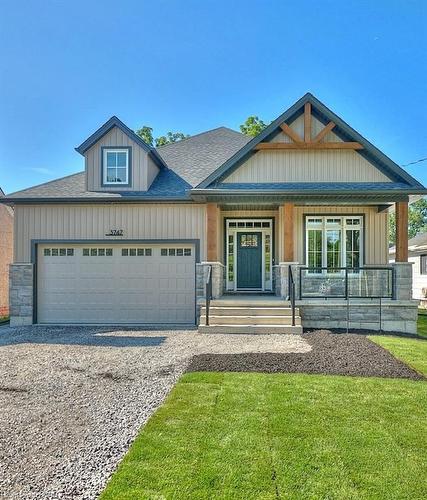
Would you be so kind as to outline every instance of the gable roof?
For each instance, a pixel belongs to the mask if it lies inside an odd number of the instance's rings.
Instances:
[[[164,168],[166,166],[163,161],[159,156],[155,148],[152,147],[148,144],[118,118],[114,115],[96,131],[79,146],[74,149],[82,155],[104,136],[114,127],[118,128],[145,151],[150,154],[152,158],[160,168]]]
[[[246,136],[227,127],[221,127],[195,135],[177,142],[156,148],[158,153],[165,163],[181,177],[192,186],[196,186],[250,141],[250,137]]]
[[[312,114],[318,119],[325,124],[332,120],[335,123],[334,132],[338,137],[345,141],[352,141],[359,142],[365,148],[356,152],[361,155],[372,164],[384,173],[392,180],[399,183],[403,183],[410,187],[417,189],[425,188],[415,179],[357,132],[310,93],[307,93],[292,106],[277,118],[260,133],[244,146],[234,155],[222,164],[222,165],[196,186],[196,189],[213,188],[223,179],[236,169],[254,153],[255,146],[261,142],[272,138],[280,132],[280,125],[285,122],[289,124],[302,114],[305,103],[311,103],[312,107]]]
[[[41,184],[37,186],[13,193],[7,196],[7,200],[12,201],[23,201],[30,202],[34,200],[48,202],[63,202],[68,200],[73,202],[86,201],[125,201],[130,199],[143,201],[146,200],[171,201],[190,200],[189,193],[191,186],[171,170],[166,168],[161,170],[147,191],[86,191],[86,179],[84,171]]]
[[[408,248],[410,252],[414,252],[421,251],[427,252],[427,233],[421,233],[408,240]],[[395,254],[396,250],[396,246],[393,246],[389,248],[389,253],[391,254]]]

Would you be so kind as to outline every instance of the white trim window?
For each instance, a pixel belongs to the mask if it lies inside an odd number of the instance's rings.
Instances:
[[[125,185],[129,184],[129,149],[105,149],[103,152],[103,184],[108,185]]]
[[[306,232],[305,236],[306,246],[306,265],[310,268],[328,268],[332,270],[343,267],[357,268],[362,266],[363,258],[363,244],[362,240],[363,236],[363,217],[359,216],[338,216],[331,215],[327,216],[306,216]],[[322,273],[321,269],[313,269],[311,273]]]

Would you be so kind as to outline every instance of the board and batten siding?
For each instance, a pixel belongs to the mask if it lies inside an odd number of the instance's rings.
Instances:
[[[200,239],[200,260],[206,260],[205,245],[206,212],[205,205],[195,204],[96,204],[50,205],[16,205],[15,210],[15,229],[14,233],[15,243],[14,262],[31,262],[31,239],[49,239],[90,240],[99,239],[109,241],[117,241],[129,239]],[[123,229],[124,233],[123,237],[108,237],[104,236],[112,229]]]
[[[349,214],[360,215],[364,215],[364,264],[371,265],[380,265],[388,263],[388,213],[378,213],[376,207],[364,206],[354,206],[350,207],[340,206],[296,206],[294,209],[294,244],[295,260],[300,263],[305,263],[305,257],[304,253],[305,249],[304,238],[305,240],[304,220],[306,215],[323,215],[334,214],[345,215]],[[280,239],[279,243],[280,249],[280,255],[283,255],[282,244],[282,234],[280,230]],[[280,207],[280,218],[282,218],[283,207]]]
[[[421,274],[421,255],[410,254],[408,261],[414,263],[412,267],[413,277],[413,284],[412,282],[413,290],[413,299],[426,299],[425,294],[423,294],[423,289],[427,289],[427,275]],[[427,251],[423,253],[427,255]]]
[[[229,183],[259,183],[282,182],[392,182],[389,178],[366,160],[358,152],[351,150],[322,150],[318,151],[308,150],[279,150],[275,151],[263,150],[256,153],[222,182]],[[302,115],[289,126],[303,138],[304,132],[304,120]],[[272,138],[271,143],[284,142],[289,143],[293,141],[282,132]],[[312,133],[313,137],[323,129],[323,124],[312,117]],[[321,142],[343,142],[331,130]]]
[[[85,153],[85,158],[87,181],[87,189],[90,191],[127,191],[131,190],[138,191],[146,191],[149,187],[159,172],[158,168],[145,151],[118,128],[114,127]],[[102,186],[101,163],[102,165],[102,147],[132,147],[131,158],[131,186]]]

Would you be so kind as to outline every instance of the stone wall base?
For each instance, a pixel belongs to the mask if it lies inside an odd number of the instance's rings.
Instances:
[[[10,326],[21,326],[33,324],[33,264],[29,263],[23,264],[11,264],[9,274]]]
[[[408,301],[387,301],[383,302],[381,315],[381,329],[380,326],[380,314],[378,300],[372,303],[366,302],[354,303],[350,302],[349,315],[349,328],[376,331],[403,332],[401,333],[417,334],[417,328],[418,302],[412,300]],[[308,303],[303,301],[296,304],[299,308],[303,326],[305,328],[347,329],[347,306],[345,302],[336,303],[328,301],[323,301],[316,303]]]
[[[213,267],[212,268],[212,292],[213,298],[218,298],[222,296],[225,290],[224,273],[225,267],[222,263],[218,262],[204,262],[196,264],[196,298],[205,297],[205,291],[207,274],[209,266]]]

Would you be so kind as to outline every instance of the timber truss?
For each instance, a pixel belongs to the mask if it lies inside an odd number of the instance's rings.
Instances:
[[[285,134],[293,141],[289,143],[283,142],[272,143],[270,142],[260,142],[255,147],[256,150],[305,150],[309,149],[316,150],[358,150],[364,147],[358,142],[321,142],[324,137],[335,127],[335,123],[331,121],[312,139],[312,124],[311,103],[307,102],[304,106],[304,136],[303,138],[285,123],[281,124],[280,127]]]

